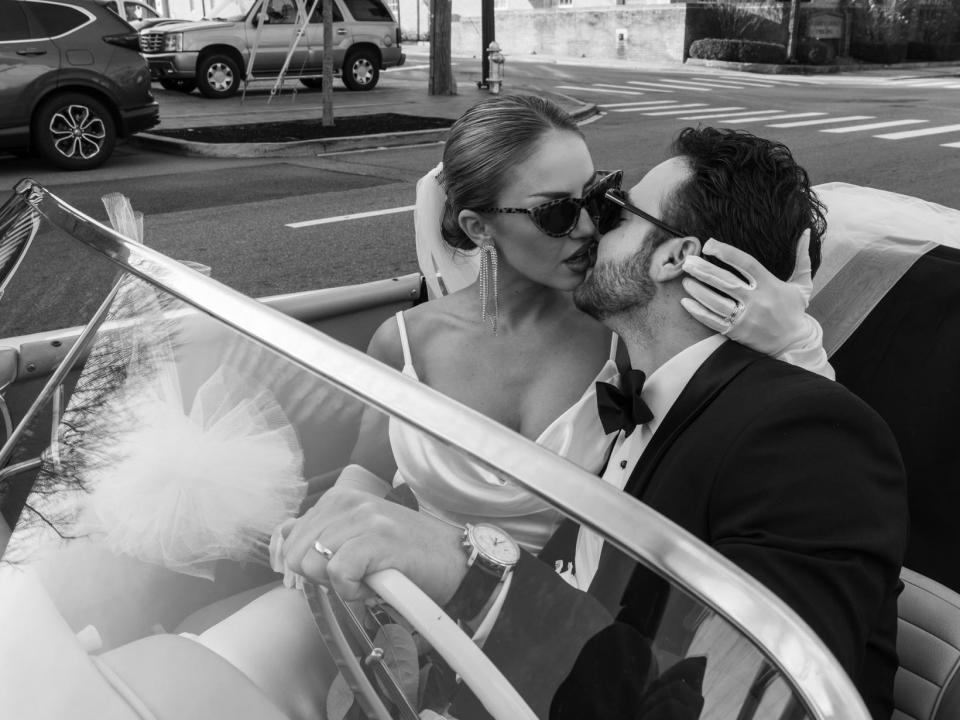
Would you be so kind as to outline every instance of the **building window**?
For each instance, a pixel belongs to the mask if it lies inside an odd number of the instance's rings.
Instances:
[[[494,0],[494,10],[508,10],[508,0]]]
[[[572,5],[572,0],[558,0],[558,5],[561,7],[568,7]]]

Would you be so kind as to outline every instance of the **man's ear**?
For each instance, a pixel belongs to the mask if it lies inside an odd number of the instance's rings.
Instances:
[[[485,244],[492,242],[493,238],[491,229],[486,220],[473,210],[461,210],[458,219],[458,223],[465,234],[479,247]]]
[[[701,243],[699,239],[690,236],[679,238],[671,238],[663,242],[656,248],[650,268],[650,274],[652,279],[658,282],[667,282],[684,276],[683,265],[686,258],[694,255],[699,256],[701,252]]]

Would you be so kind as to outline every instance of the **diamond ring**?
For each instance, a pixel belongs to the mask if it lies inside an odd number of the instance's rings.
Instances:
[[[745,306],[741,302],[737,301],[733,310],[726,316],[723,319],[726,323],[732,326],[737,320],[744,310]]]

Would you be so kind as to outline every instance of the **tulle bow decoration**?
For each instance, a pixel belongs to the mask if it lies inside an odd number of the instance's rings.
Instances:
[[[306,493],[302,452],[297,433],[269,388],[258,378],[271,376],[269,367],[251,373],[248,360],[261,352],[264,362],[279,363],[277,357],[237,335],[218,343],[209,333],[221,327],[203,325],[204,332],[191,332],[191,342],[184,342],[179,330],[192,324],[213,322],[200,313],[185,313],[183,304],[139,279],[126,275],[120,282],[111,311],[96,340],[60,424],[48,463],[54,472],[73,474],[83,490],[79,529],[101,538],[110,549],[187,574],[213,579],[215,562],[222,559],[266,561],[269,536],[275,525],[296,514]],[[133,213],[125,196],[104,196],[114,229],[133,240],[142,237],[142,218]],[[184,397],[183,377],[212,364],[216,369],[206,372],[191,400]],[[234,359],[246,355],[245,367]]]

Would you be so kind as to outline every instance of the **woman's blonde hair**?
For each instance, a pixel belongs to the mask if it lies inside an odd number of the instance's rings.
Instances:
[[[458,224],[461,210],[496,206],[500,193],[510,181],[512,172],[533,153],[539,140],[551,130],[570,131],[583,138],[582,133],[572,118],[559,106],[541,97],[521,95],[495,96],[470,108],[452,126],[444,148],[442,182],[447,197],[440,229],[446,242],[456,249],[473,249],[475,245]]]

